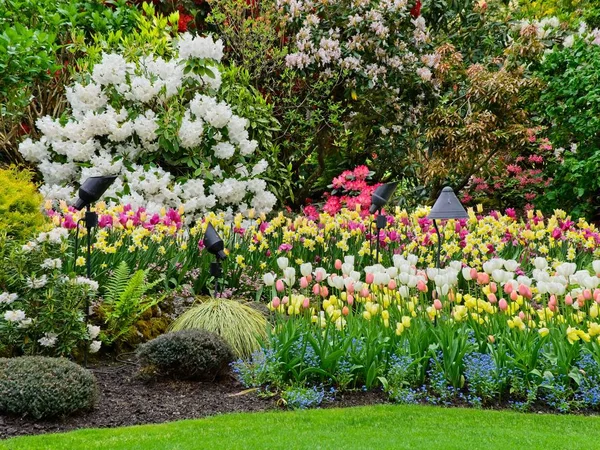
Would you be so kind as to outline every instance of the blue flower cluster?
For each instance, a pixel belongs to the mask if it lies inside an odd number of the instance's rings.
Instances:
[[[275,372],[277,361],[273,349],[261,349],[256,351],[247,359],[240,358],[230,364],[234,375],[245,387],[259,387],[265,384],[268,380],[270,374]]]
[[[290,354],[296,356],[302,356],[303,364],[307,367],[320,367],[320,357],[316,353],[314,349],[310,343],[306,339],[304,335],[301,335],[299,339],[294,342],[290,348]]]
[[[585,353],[576,364],[584,376],[584,380],[580,385],[575,395],[576,400],[580,401],[585,405],[592,408],[596,408],[600,407],[600,366],[591,354]]]
[[[498,377],[498,371],[496,363],[491,355],[481,353],[473,352],[465,355],[463,360],[464,366],[464,373],[468,389],[473,396],[475,404],[487,401],[492,399],[500,392],[500,385]]]
[[[305,409],[321,405],[323,401],[332,401],[335,395],[335,390],[332,386],[327,392],[323,386],[302,387],[292,386],[282,392],[282,397],[285,401],[288,407],[292,409]]]

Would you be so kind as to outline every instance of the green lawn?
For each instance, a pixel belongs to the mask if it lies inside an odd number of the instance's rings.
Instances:
[[[88,429],[62,434],[17,438],[0,443],[0,449],[112,449],[208,449],[213,450],[250,448],[315,449],[319,448],[370,449],[380,448],[401,449],[527,449],[600,449],[600,417],[534,414],[420,406],[400,406],[386,405],[380,406],[288,412],[274,412],[247,414],[230,414],[202,419],[115,429]]]

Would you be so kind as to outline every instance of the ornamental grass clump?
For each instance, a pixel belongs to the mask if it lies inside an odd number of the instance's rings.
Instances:
[[[64,358],[36,357],[0,358],[0,413],[31,416],[37,419],[69,415],[78,411],[89,409],[93,407],[97,398],[97,386],[95,377],[90,371]]]
[[[164,334],[138,348],[137,355],[142,365],[141,374],[146,377],[151,376],[171,377],[181,379],[193,379],[210,380],[214,379],[226,371],[229,363],[233,358],[233,352],[228,344],[216,334],[205,330],[190,329]]]
[[[202,329],[216,333],[224,339],[232,348],[237,357],[249,357],[255,351],[260,349],[260,340],[266,338],[266,319],[261,313],[235,300],[219,299],[211,299],[188,310],[173,323],[171,330],[176,331],[188,329]]]

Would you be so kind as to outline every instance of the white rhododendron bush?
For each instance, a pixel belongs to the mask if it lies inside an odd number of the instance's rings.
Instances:
[[[77,186],[90,176],[105,175],[119,175],[105,197],[111,201],[156,211],[163,207],[182,207],[190,218],[208,211],[244,212],[252,209],[257,212],[269,212],[277,201],[261,177],[268,164],[254,155],[259,144],[249,138],[247,120],[234,114],[230,106],[215,97],[222,83],[218,65],[223,55],[223,43],[208,37],[193,37],[188,33],[181,35],[176,45],[175,56],[169,60],[148,55],[136,61],[129,61],[119,54],[104,54],[102,59],[89,74],[83,74],[80,81],[67,88],[67,97],[70,107],[67,115],[57,118],[46,116],[35,123],[43,135],[37,142],[27,138],[18,148],[25,159],[36,164],[43,177],[42,193],[49,199],[68,200],[74,197]]]

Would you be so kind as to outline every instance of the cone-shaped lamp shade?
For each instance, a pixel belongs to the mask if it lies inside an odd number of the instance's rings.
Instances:
[[[398,182],[394,182],[381,185],[373,192],[371,202],[372,202],[369,211],[370,214],[373,214],[377,211],[384,207],[390,199],[394,192],[397,186]]]
[[[81,186],[79,190],[79,196],[74,205],[74,209],[80,210],[94,202],[100,199],[117,177],[115,176],[95,176],[87,179]]]
[[[215,255],[218,259],[223,260],[227,257],[224,252],[224,243],[210,222],[205,233],[203,241],[205,247],[211,254]]]
[[[442,191],[431,210],[428,216],[429,219],[457,219],[468,218],[468,214],[450,187],[444,187]]]

